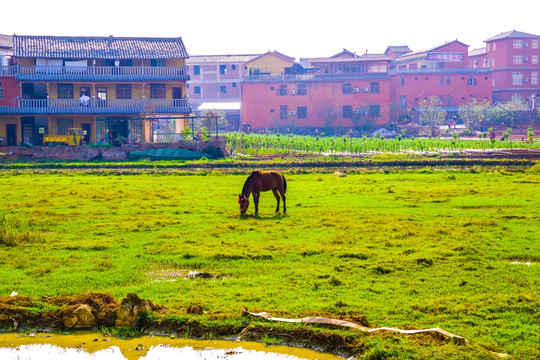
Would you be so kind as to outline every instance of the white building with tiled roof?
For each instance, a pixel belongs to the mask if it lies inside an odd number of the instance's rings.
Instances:
[[[189,97],[190,103],[194,110],[200,110],[217,109],[225,111],[230,125],[237,130],[240,121],[241,99],[241,83],[246,73],[246,63],[260,56],[260,54],[229,54],[227,55],[194,55],[187,59],[188,71],[190,78],[188,85],[187,92]]]

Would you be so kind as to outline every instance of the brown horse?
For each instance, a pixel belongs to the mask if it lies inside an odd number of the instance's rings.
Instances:
[[[276,212],[279,212],[280,198],[283,199],[283,212],[286,213],[286,199],[285,194],[287,185],[284,176],[277,172],[269,171],[271,172],[262,172],[258,170],[253,172],[247,179],[243,187],[242,192],[239,196],[238,202],[240,205],[240,210],[241,214],[245,214],[249,206],[249,197],[252,193],[255,205],[255,214],[258,214],[258,204],[261,191],[267,191],[272,190],[277,202]]]

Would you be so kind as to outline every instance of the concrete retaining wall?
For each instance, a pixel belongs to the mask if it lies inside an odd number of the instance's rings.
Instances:
[[[67,160],[93,160],[97,159],[121,161],[125,161],[129,159],[129,152],[134,151],[147,150],[155,148],[179,148],[202,152],[203,149],[210,146],[220,148],[227,157],[228,155],[225,146],[225,138],[220,136],[217,140],[205,141],[182,141],[171,143],[145,143],[128,145],[120,147],[88,147],[84,146],[80,147],[61,146],[51,147],[44,147],[36,146],[32,147],[22,146],[0,146],[0,153],[7,153],[9,157],[18,158],[45,158]]]

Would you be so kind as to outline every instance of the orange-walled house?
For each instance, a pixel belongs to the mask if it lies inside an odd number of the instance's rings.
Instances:
[[[16,144],[41,145],[45,135],[66,135],[68,128],[82,128],[86,135],[85,142],[103,144],[119,141],[126,142],[152,142],[162,126],[167,122],[167,131],[179,133],[187,126],[187,117],[191,111],[186,95],[186,82],[189,78],[185,61],[189,57],[181,38],[81,37],[57,36],[23,36],[13,35],[13,59],[9,65],[2,66],[0,74],[8,74],[0,79],[2,86],[9,83],[10,92],[5,92],[7,97],[0,105],[0,137],[5,132],[11,145],[14,131]]]
[[[390,58],[383,55],[364,55],[360,56],[346,50],[329,58],[309,58],[313,71],[305,74],[298,64],[291,64],[290,68],[284,68],[280,74],[255,75],[244,78],[242,93],[242,125],[252,129],[277,128],[345,128],[389,124],[390,85],[391,81],[388,72]]]

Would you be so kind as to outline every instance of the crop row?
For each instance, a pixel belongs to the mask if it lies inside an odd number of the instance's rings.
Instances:
[[[457,152],[472,150],[534,149],[540,148],[540,142],[516,142],[493,139],[419,138],[405,138],[399,137],[390,139],[374,137],[364,137],[358,138],[346,136],[338,137],[318,137],[298,135],[226,133],[227,147],[230,153],[241,153],[249,155],[290,154],[300,152],[331,154],[339,153],[344,154],[359,154],[387,152],[392,153],[417,152],[438,152],[442,151]]]

